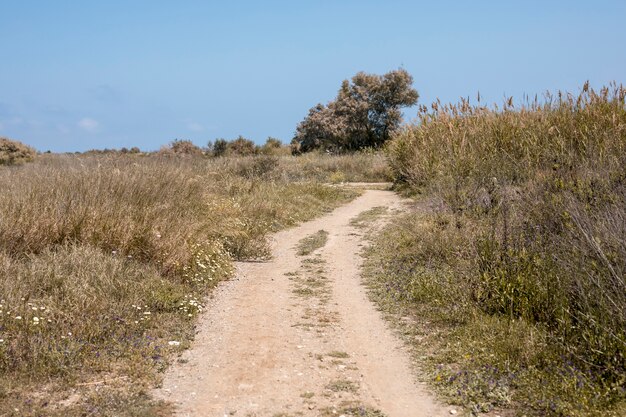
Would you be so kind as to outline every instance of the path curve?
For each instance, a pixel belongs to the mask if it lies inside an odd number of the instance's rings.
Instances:
[[[447,414],[415,379],[411,372],[409,357],[399,340],[387,326],[360,284],[359,270],[361,262],[360,252],[363,241],[360,231],[350,224],[351,219],[373,207],[401,208],[402,200],[391,191],[367,190],[362,196],[324,216],[274,235],[272,246],[273,260],[262,263],[238,263],[236,277],[218,286],[199,321],[199,332],[193,345],[168,371],[157,397],[175,403],[179,416],[309,416],[358,415],[366,410],[379,411],[390,417],[442,416]],[[325,229],[329,233],[327,244],[308,256],[298,256],[295,251],[299,240]]]

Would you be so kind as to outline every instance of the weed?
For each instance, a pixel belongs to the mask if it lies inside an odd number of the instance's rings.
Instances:
[[[333,184],[337,184],[345,182],[346,177],[344,173],[340,171],[332,172],[329,176],[329,182]]]
[[[339,408],[335,407],[327,407],[320,410],[322,417],[330,417],[340,415],[359,417],[386,417],[386,414],[379,410],[355,401],[343,401],[339,406]]]
[[[315,295],[315,291],[312,289],[308,287],[303,286],[299,286],[293,290],[294,294],[295,294],[302,297],[310,297]]]
[[[364,228],[370,225],[378,218],[383,215],[387,213],[387,207],[379,206],[363,212],[357,216],[350,220],[350,225],[356,227],[360,228]]]
[[[349,392],[353,393],[358,391],[359,387],[358,383],[348,380],[336,380],[331,382],[326,385],[326,389],[335,392]]]
[[[309,255],[319,248],[323,247],[326,243],[328,239],[328,232],[324,230],[320,230],[313,234],[302,239],[299,243],[297,249],[297,254],[300,256],[304,256]]]
[[[348,353],[340,351],[333,351],[328,353],[327,352],[327,356],[335,358],[338,358],[345,359],[350,357]]]

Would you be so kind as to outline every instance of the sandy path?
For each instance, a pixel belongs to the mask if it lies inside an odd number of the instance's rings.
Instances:
[[[198,334],[192,349],[185,352],[177,363],[171,367],[157,396],[175,403],[181,416],[290,416],[379,415],[373,412],[379,410],[389,417],[448,415],[414,380],[408,357],[400,342],[387,327],[360,285],[359,273],[361,237],[359,231],[350,225],[350,220],[362,212],[378,206],[399,208],[401,200],[392,192],[369,190],[363,196],[325,216],[274,235],[273,260],[265,263],[238,263],[236,277],[218,288],[200,320]],[[297,256],[295,247],[300,240],[322,229],[329,232],[327,244],[308,256]]]

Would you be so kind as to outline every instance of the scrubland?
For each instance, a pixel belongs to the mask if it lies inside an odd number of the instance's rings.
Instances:
[[[0,169],[0,415],[156,415],[167,412],[167,407],[151,400],[147,393],[157,382],[175,352],[188,346],[194,335],[194,323],[208,293],[218,282],[231,276],[233,260],[258,260],[269,256],[267,234],[313,217],[355,197],[358,191],[323,185],[334,175],[371,180],[354,161],[320,157],[318,166],[312,157],[296,160],[291,157],[207,158],[150,155],[82,156],[40,155],[34,163]]]
[[[449,401],[463,406],[472,415],[622,416],[626,411],[626,89],[615,85],[594,92],[587,84],[578,95],[559,93],[515,106],[511,99],[500,108],[469,104],[421,106],[417,121],[393,136],[384,154],[367,152],[339,155],[309,153],[294,157],[278,146],[251,156],[205,157],[202,152],[84,156],[38,155],[34,163],[0,169],[0,415],[167,415],[169,406],[152,401],[148,394],[176,353],[191,344],[195,320],[212,288],[232,273],[232,260],[258,260],[268,257],[267,233],[294,225],[348,201],[359,192],[325,183],[393,181],[400,192],[415,199],[415,208],[372,236],[373,244],[366,252],[365,280],[374,299],[404,333],[425,378]],[[354,225],[362,227],[383,212],[374,210],[354,219]]]
[[[417,199],[416,210],[397,219],[378,236],[368,254],[367,281],[373,295],[385,310],[405,319],[398,321],[430,380],[452,402],[464,405],[474,415],[496,409],[503,415],[600,416],[625,415],[626,386],[626,89],[614,85],[595,92],[586,84],[579,95],[557,93],[516,107],[511,100],[499,109],[462,102],[456,105],[421,107],[418,121],[395,137],[388,147],[391,169],[399,189]]]
[[[232,158],[217,158],[214,163],[216,168],[234,172],[245,177],[258,175],[271,179],[302,182],[313,181],[335,184],[345,182],[384,182],[393,180],[386,156],[382,153],[364,150],[356,153],[333,154],[322,152],[311,152],[296,156],[282,156],[270,155],[248,156]]]

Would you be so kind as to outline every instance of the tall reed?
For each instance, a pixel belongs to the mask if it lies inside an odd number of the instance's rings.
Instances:
[[[472,105],[467,101],[452,105],[433,104],[430,109],[422,106],[416,123],[397,136],[388,147],[391,168],[396,181],[414,191],[442,201],[439,214],[454,219],[433,232],[443,234],[447,226],[461,230],[471,250],[461,252],[467,261],[455,273],[464,279],[448,281],[446,285],[462,286],[473,304],[489,315],[524,321],[547,331],[550,349],[560,352],[565,362],[574,363],[588,382],[598,388],[598,396],[605,399],[623,397],[626,387],[626,210],[626,89],[614,84],[595,92],[587,82],[578,95],[559,93],[546,95],[544,100],[527,101],[517,108],[511,98],[501,108]]]

